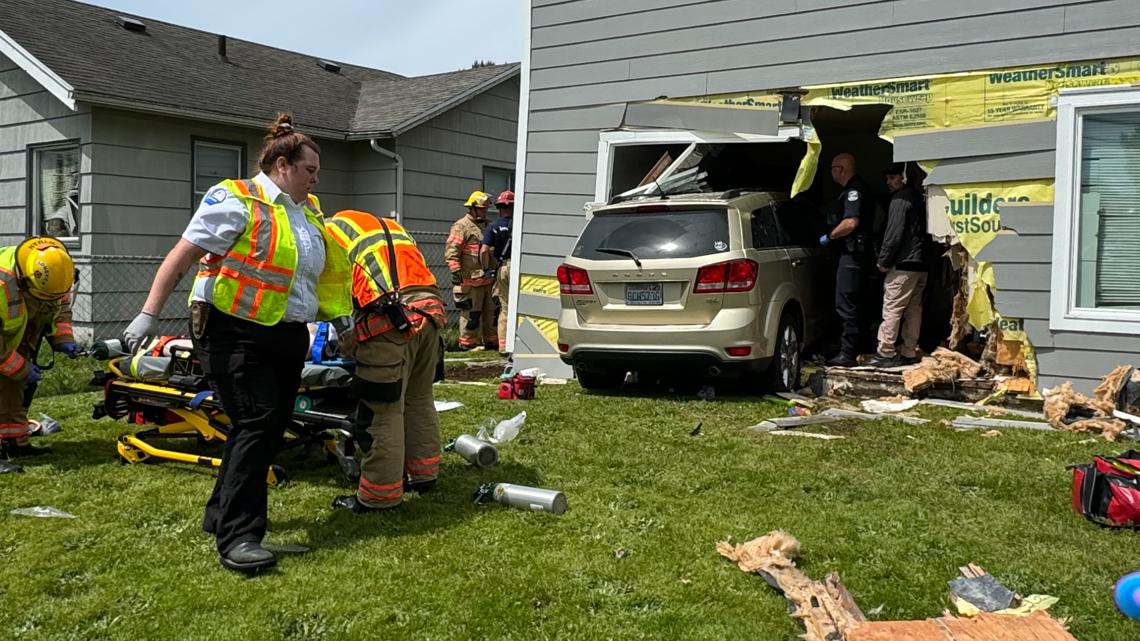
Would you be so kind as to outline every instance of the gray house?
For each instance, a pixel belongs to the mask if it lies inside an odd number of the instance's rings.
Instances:
[[[1087,393],[1112,366],[1140,361],[1140,211],[1135,186],[1140,183],[1140,1],[999,0],[946,2],[939,0],[633,0],[610,4],[587,0],[531,0],[527,16],[528,49],[523,62],[523,130],[519,167],[522,202],[516,228],[516,271],[521,274],[511,308],[518,320],[513,349],[529,364],[568,374],[557,358],[558,285],[553,275],[586,219],[584,204],[605,201],[641,176],[661,153],[645,146],[706,141],[745,143],[786,137],[822,140],[821,165],[837,152],[854,148],[865,173],[872,179],[887,161],[915,161],[927,170],[930,230],[970,249],[971,312],[1025,345],[1041,389],[1068,380]],[[769,122],[731,115],[760,107],[772,109]],[[716,105],[718,112],[678,106],[683,102]],[[827,174],[816,174],[814,189],[828,190]],[[796,99],[815,107],[796,111]]]
[[[67,0],[6,0],[0,4],[0,244],[14,243],[30,234],[51,234],[64,239],[73,249],[82,272],[76,303],[77,327],[110,334],[137,309],[159,259],[173,245],[208,187],[225,177],[251,175],[264,130],[277,111],[292,111],[298,128],[314,137],[323,149],[318,194],[327,213],[350,207],[386,216],[396,211],[443,274],[442,243],[450,224],[463,213],[462,202],[473,189],[500,190],[513,185],[519,90],[519,64],[489,66],[414,78],[326,60]],[[181,300],[172,300],[164,315],[177,318],[185,309]]]

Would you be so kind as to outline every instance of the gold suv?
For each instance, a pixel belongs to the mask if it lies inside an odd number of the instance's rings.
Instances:
[[[618,203],[594,209],[571,253],[557,271],[561,295],[561,311],[558,324],[560,359],[573,366],[582,386],[589,389],[619,388],[629,370],[648,375],[681,375],[693,378],[718,378],[752,373],[765,374],[771,386],[782,391],[795,388],[799,377],[801,350],[828,324],[833,308],[834,266],[818,247],[819,215],[781,194],[735,190],[722,193],[684,194]]]

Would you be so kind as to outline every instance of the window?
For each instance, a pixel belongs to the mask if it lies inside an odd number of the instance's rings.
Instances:
[[[587,223],[572,253],[574,257],[592,260],[630,260],[628,252],[632,252],[640,259],[694,258],[725,252],[729,250],[729,231],[727,211],[723,209],[679,209],[657,212],[620,211],[593,216]]]
[[[752,212],[751,220],[753,247],[757,249],[766,249],[783,247],[790,244],[781,232],[771,205],[767,205]]]
[[[29,190],[33,233],[39,233],[66,240],[77,241],[80,227],[80,146],[76,141],[67,143],[37,146],[29,149],[31,186]]]
[[[224,180],[242,177],[245,173],[242,169],[244,165],[245,145],[203,140],[193,140],[193,190],[192,209],[196,209],[211,187]]]
[[[494,201],[502,191],[509,190],[514,190],[514,171],[500,168],[485,166],[483,172],[483,186],[482,191],[491,195]]]
[[[1058,165],[1053,247],[1054,253],[1050,325],[1052,329],[1133,333],[1140,331],[1140,288],[1136,287],[1136,266],[1140,253],[1140,203],[1135,186],[1140,183],[1140,90],[1109,90],[1063,94],[1058,101]]]

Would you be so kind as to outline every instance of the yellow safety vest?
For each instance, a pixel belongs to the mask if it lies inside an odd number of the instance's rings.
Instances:
[[[418,331],[428,316],[441,328],[446,322],[446,317],[436,284],[435,278],[414,240],[400,224],[390,220],[380,220],[368,213],[354,210],[347,210],[338,213],[326,222],[327,230],[337,244],[345,250],[352,265],[352,295],[358,309],[367,310],[368,306],[394,290],[409,294],[402,301],[406,308],[417,310],[410,318],[414,331]],[[384,314],[371,314],[357,319],[357,339],[362,341],[395,328]],[[387,242],[391,237],[391,249]]]
[[[5,247],[0,250],[0,286],[3,290],[0,302],[0,328],[5,344],[14,350],[19,344],[25,331],[27,323],[27,311],[20,292],[16,262],[16,247]]]
[[[283,318],[295,275],[298,259],[295,237],[285,206],[267,201],[260,186],[254,180],[226,180],[221,185],[245,205],[250,220],[243,233],[225,255],[208,255],[200,261],[195,286],[198,290],[198,281],[206,281],[201,289],[207,301],[222,312],[263,325],[274,325]],[[325,264],[317,285],[318,308],[317,320],[328,320],[350,314],[352,310],[349,289],[347,258],[326,231],[318,199],[310,194],[302,208],[308,221],[321,230],[326,250]]]

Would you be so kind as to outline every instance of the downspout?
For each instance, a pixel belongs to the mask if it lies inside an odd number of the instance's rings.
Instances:
[[[393,160],[396,166],[396,184],[395,191],[396,205],[394,215],[395,222],[402,222],[404,191],[403,187],[404,179],[404,161],[402,157],[399,153],[385,149],[379,143],[379,139],[371,139],[370,143],[372,150]],[[395,147],[395,137],[392,139]]]

